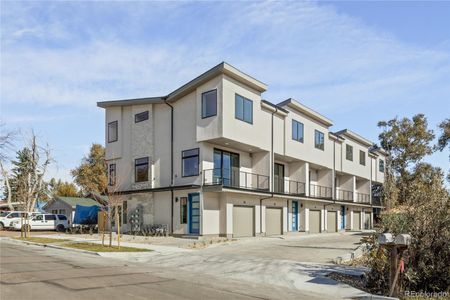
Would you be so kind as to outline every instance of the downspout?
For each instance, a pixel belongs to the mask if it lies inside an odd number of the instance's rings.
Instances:
[[[174,184],[174,162],[173,164],[174,158],[174,109],[172,105],[168,103],[166,97],[163,102],[170,107],[171,111],[170,124],[171,122],[171,134],[170,132],[171,138],[171,181],[170,185],[171,187],[170,192],[171,190],[171,227],[170,234],[173,235],[174,217],[174,192],[173,188]]]

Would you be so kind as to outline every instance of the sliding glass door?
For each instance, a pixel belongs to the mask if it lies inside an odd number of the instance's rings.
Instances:
[[[239,187],[239,155],[237,154],[221,150],[215,149],[214,152],[214,182],[226,186]]]

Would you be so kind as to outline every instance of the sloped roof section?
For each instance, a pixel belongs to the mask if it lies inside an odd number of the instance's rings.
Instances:
[[[56,200],[60,200],[64,202],[69,205],[69,206],[74,207],[77,205],[86,206],[92,206],[97,205],[95,206],[100,206],[100,204],[96,201],[92,199],[88,198],[74,197],[56,197]]]
[[[319,113],[308,107],[300,103],[294,99],[290,98],[284,101],[283,101],[276,105],[283,107],[284,106],[285,106],[289,107],[299,112],[304,114],[317,121],[328,127],[332,126],[333,122],[329,119]]]
[[[375,144],[373,142],[348,129],[344,129],[334,133],[337,134],[335,135],[347,137],[353,139],[353,140],[362,144],[369,147],[371,147]]]

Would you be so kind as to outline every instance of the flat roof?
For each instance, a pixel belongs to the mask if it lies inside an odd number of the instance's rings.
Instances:
[[[299,112],[304,114],[321,123],[328,127],[332,126],[333,122],[329,119],[319,113],[308,107],[291,98],[288,99],[277,104],[279,106],[287,106],[292,108],[298,111]]]
[[[358,142],[367,146],[373,146],[374,144],[373,142],[352,131],[348,129],[344,129],[334,133],[339,136],[346,136]]]

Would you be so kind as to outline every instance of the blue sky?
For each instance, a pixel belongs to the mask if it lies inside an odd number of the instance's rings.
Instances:
[[[226,61],[269,85],[269,89],[262,97],[275,103],[291,97],[320,112],[334,121],[333,131],[348,128],[376,142],[379,131],[377,121],[423,113],[428,117],[431,128],[450,115],[450,2],[381,2],[174,2],[11,2],[1,1],[1,119],[9,129],[20,130],[25,137],[32,128],[52,148],[55,161],[48,176],[71,180],[69,170],[78,164],[93,142],[104,143],[103,111],[95,106],[97,101],[115,99],[164,95],[220,62]],[[426,160],[448,170],[448,152],[433,155]],[[19,148],[23,138],[15,142]]]

